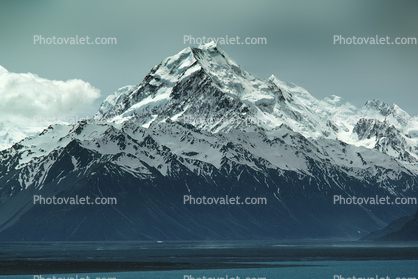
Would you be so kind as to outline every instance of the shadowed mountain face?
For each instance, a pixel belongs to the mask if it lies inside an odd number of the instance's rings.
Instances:
[[[367,202],[360,205],[334,203],[335,196],[372,198],[387,197],[393,202],[395,198],[416,196],[418,181],[417,119],[410,116],[395,105],[389,106],[374,99],[359,110],[335,95],[319,102],[304,89],[273,77],[263,81],[247,73],[216,45],[209,44],[195,48],[188,48],[155,66],[139,85],[122,87],[103,102],[93,121],[83,121],[73,125],[52,125],[37,136],[27,138],[0,153],[0,240],[167,240],[212,239],[222,240],[324,238],[358,238],[383,227],[393,220],[414,212],[416,205],[379,204]],[[110,205],[34,204],[34,197],[64,198],[75,197],[105,198],[114,197],[118,202]],[[265,204],[184,204],[185,197],[239,198],[242,203],[247,198],[262,198]]]
[[[367,236],[361,239],[364,240],[387,241],[418,241],[418,209],[416,215],[402,217],[392,222],[385,228],[381,230],[374,232]]]

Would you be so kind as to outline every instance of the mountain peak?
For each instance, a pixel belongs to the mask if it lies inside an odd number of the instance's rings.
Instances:
[[[235,66],[237,66],[215,42],[211,42],[206,44],[198,46],[197,48],[193,47],[187,47],[175,55],[169,57],[163,60],[161,64],[171,69],[176,66],[180,69],[184,69],[190,66],[194,63],[199,62],[202,66],[206,66],[210,70],[212,64],[216,64],[225,65],[232,64]]]
[[[219,46],[218,45],[215,41],[210,41],[212,42],[209,42],[205,44],[199,46],[198,48],[204,50],[211,49],[215,49]]]
[[[384,119],[381,119],[389,122],[399,128],[410,125],[415,126],[416,119],[412,119],[410,115],[395,104],[389,105],[381,101],[373,99],[367,102],[364,107],[368,110],[375,110],[380,114],[380,118],[384,117]]]
[[[257,126],[267,130],[272,130],[284,124],[308,138],[339,138],[348,142],[352,142],[351,132],[360,118],[375,118],[381,121],[388,121],[400,129],[410,122],[410,117],[396,105],[390,106],[378,100],[369,100],[361,111],[337,96],[333,95],[319,101],[309,94],[307,90],[292,83],[279,80],[273,74],[267,79],[259,79],[246,72],[236,63],[215,43],[211,43],[197,47],[187,47],[175,55],[169,57],[153,68],[138,86],[123,87],[105,100],[95,118],[108,120],[119,123],[133,120],[145,129],[166,121],[189,122],[196,128],[211,132],[229,131],[233,129],[240,129],[249,125]],[[411,134],[408,129],[404,132]],[[412,129],[414,134],[416,129]]]
[[[253,125],[266,129],[273,129],[284,124],[308,137],[316,137],[320,136],[335,137],[332,126],[321,120],[307,105],[303,98],[314,99],[305,89],[290,83],[285,83],[272,76],[268,79],[260,79],[253,76],[244,70],[225,53],[217,44],[213,42],[196,48],[187,47],[177,54],[164,59],[161,63],[154,67],[138,86],[124,88],[123,92],[115,93],[110,99],[103,103],[96,118],[104,118],[118,123],[133,120],[145,128],[168,120],[175,121],[180,121],[185,118],[203,120],[196,124],[197,128],[212,132],[227,131],[244,126]],[[293,98],[292,94],[300,95],[300,99]]]
[[[375,109],[381,112],[381,114],[385,116],[389,115],[392,111],[392,108],[384,102],[379,100],[373,99],[366,102],[365,107]]]

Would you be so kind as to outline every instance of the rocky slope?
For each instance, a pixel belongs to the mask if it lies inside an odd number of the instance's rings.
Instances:
[[[193,239],[274,239],[315,238],[358,238],[385,226],[394,219],[414,212],[416,205],[341,205],[333,203],[334,194],[349,197],[389,196],[390,198],[416,196],[417,190],[418,126],[416,117],[411,117],[395,105],[390,106],[378,101],[370,101],[360,110],[334,96],[318,101],[302,88],[279,80],[273,76],[264,80],[251,76],[214,43],[196,48],[188,48],[155,66],[139,85],[122,87],[104,101],[93,120],[70,125],[52,125],[36,136],[27,138],[0,152],[0,240],[162,240]],[[117,205],[33,205],[34,194],[49,197],[116,197]],[[196,197],[261,197],[267,199],[267,204],[251,205],[191,205],[182,203],[185,195]]]

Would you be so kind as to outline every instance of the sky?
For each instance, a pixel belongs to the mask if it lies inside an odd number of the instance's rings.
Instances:
[[[399,37],[418,38],[418,1],[404,1],[364,0],[340,1],[331,0],[307,1],[294,0],[284,1],[248,1],[244,0],[182,1],[157,0],[151,1],[92,1],[88,0],[58,1],[40,1],[2,0],[0,6],[0,119],[5,117],[62,116],[92,116],[106,97],[122,86],[139,84],[150,70],[165,58],[177,53],[192,44],[184,41],[184,36],[203,37],[247,37],[266,38],[267,44],[252,45],[238,44],[221,45],[222,49],[248,72],[259,78],[269,78],[272,74],[281,80],[292,82],[307,89],[314,97],[321,99],[331,95],[337,95],[357,106],[362,106],[367,100],[378,99],[390,104],[395,103],[411,115],[418,115],[418,45],[372,45],[334,44],[334,36],[351,37],[389,37],[392,41]],[[44,38],[95,37],[116,38],[118,44],[106,45],[34,44],[36,35]]]

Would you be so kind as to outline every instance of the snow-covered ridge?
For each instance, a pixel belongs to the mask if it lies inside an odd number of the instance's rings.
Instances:
[[[95,117],[96,123],[87,124],[86,128],[66,127],[53,129],[61,133],[50,139],[37,136],[25,140],[20,143],[27,151],[21,159],[21,164],[27,164],[34,159],[64,147],[73,140],[96,142],[101,140],[109,129],[128,131],[125,127],[133,125],[130,130],[148,131],[160,145],[168,147],[177,156],[187,158],[187,154],[195,154],[193,159],[220,167],[220,154],[215,142],[228,142],[223,135],[233,142],[238,130],[243,134],[252,132],[253,142],[248,136],[245,145],[247,150],[267,161],[273,167],[307,173],[306,158],[290,155],[298,153],[300,149],[319,150],[311,159],[316,160],[329,160],[340,167],[364,169],[363,162],[368,169],[372,163],[382,168],[397,169],[395,161],[408,170],[418,174],[418,117],[412,117],[395,105],[390,106],[382,102],[374,100],[368,102],[361,108],[357,108],[339,97],[334,95],[318,101],[305,89],[291,83],[281,81],[273,76],[265,80],[254,77],[245,71],[214,43],[196,48],[187,48],[175,55],[167,58],[153,68],[139,85],[123,87],[105,99]],[[177,129],[173,122],[205,134],[200,140],[212,143],[209,145],[195,145],[195,149],[190,149],[188,145],[174,139],[175,135],[167,128]],[[268,134],[268,141],[286,142],[290,130],[295,138],[303,138],[307,140],[305,145],[293,140],[287,144],[293,148],[271,149],[264,145],[261,134]],[[104,143],[96,143],[85,147],[103,154],[115,154],[113,146],[103,150]],[[77,131],[84,128],[90,131],[87,138],[81,138]],[[363,161],[359,165],[357,161],[361,152]],[[200,150],[213,150],[207,154],[200,152]],[[349,148],[341,147],[341,143],[348,144]],[[194,134],[192,142],[196,141],[198,134]],[[159,133],[160,129],[165,129],[166,133]],[[95,148],[95,144],[103,147],[99,149]],[[187,129],[181,134],[188,135]],[[151,166],[156,162],[147,161]],[[162,135],[157,140],[156,133]],[[351,155],[347,154],[347,150],[351,150]],[[130,137],[135,138],[135,132]],[[355,175],[358,170],[350,174]],[[310,147],[304,146],[309,143]]]
[[[146,128],[153,123],[164,121],[168,118],[175,121],[183,119],[196,119],[203,115],[195,115],[195,106],[202,106],[220,96],[214,96],[216,92],[220,92],[234,102],[240,102],[245,109],[246,113],[240,116],[259,120],[264,129],[273,129],[285,124],[307,137],[318,138],[318,137],[335,138],[351,143],[358,142],[351,132],[360,119],[377,119],[381,121],[388,121],[404,134],[415,137],[418,130],[418,117],[412,117],[395,105],[389,106],[380,101],[373,100],[366,103],[364,107],[358,108],[345,101],[340,97],[334,95],[318,101],[305,89],[288,82],[281,81],[272,75],[269,79],[263,80],[255,77],[243,70],[215,43],[211,43],[194,48],[188,47],[177,54],[165,59],[150,72],[140,85],[136,86],[123,87],[106,99],[96,115],[96,119],[105,118],[113,122],[121,123],[133,118]],[[210,79],[209,99],[197,98],[191,94],[199,94],[198,90],[185,92],[178,92],[185,83],[195,83],[195,88],[203,88],[202,81],[206,78]],[[204,129],[213,131],[228,130],[230,127],[224,125],[221,129],[208,125]],[[174,96],[182,96],[181,102],[173,102]],[[173,115],[163,113],[172,110],[174,106],[177,113]],[[204,117],[214,119],[211,114]]]
[[[216,115],[220,106],[224,108],[221,119],[213,124],[201,125],[199,128],[214,132],[225,131],[238,127],[238,124],[225,124],[234,116],[241,119],[256,119],[266,129],[272,129],[284,124],[289,126],[309,137],[317,137],[322,136],[335,138],[334,129],[324,122],[309,108],[297,99],[292,98],[291,91],[281,90],[273,80],[256,78],[242,69],[216,44],[209,44],[194,48],[188,47],[177,54],[167,58],[151,70],[140,85],[125,96],[125,90],[118,98],[113,95],[104,102],[96,116],[96,120],[104,118],[116,123],[122,123],[133,118],[141,125],[147,126],[170,119],[176,121],[182,118],[195,119],[203,117],[207,119],[219,119]],[[203,113],[201,108],[206,106],[210,104],[211,108]],[[116,101],[112,108],[108,105]],[[168,111],[176,112],[172,114],[167,114]],[[238,107],[241,112],[237,112]]]
[[[107,118],[113,123],[122,123],[132,120],[141,126],[147,128],[168,121],[186,122],[201,130],[213,133],[226,132],[251,126],[273,131],[284,125],[307,138],[317,140],[324,139],[337,140],[360,147],[377,149],[395,159],[405,162],[410,168],[418,158],[418,118],[410,116],[396,105],[389,105],[377,100],[368,101],[363,107],[358,108],[335,95],[319,100],[315,98],[305,89],[289,82],[281,81],[273,75],[267,79],[259,79],[245,71],[235,62],[214,42],[197,48],[186,48],[174,56],[168,57],[150,71],[141,84],[136,87],[130,87],[112,95],[110,100],[104,102],[95,118]],[[397,140],[386,140],[388,133]],[[378,123],[372,125],[375,119]],[[381,131],[374,131],[380,127]]]

